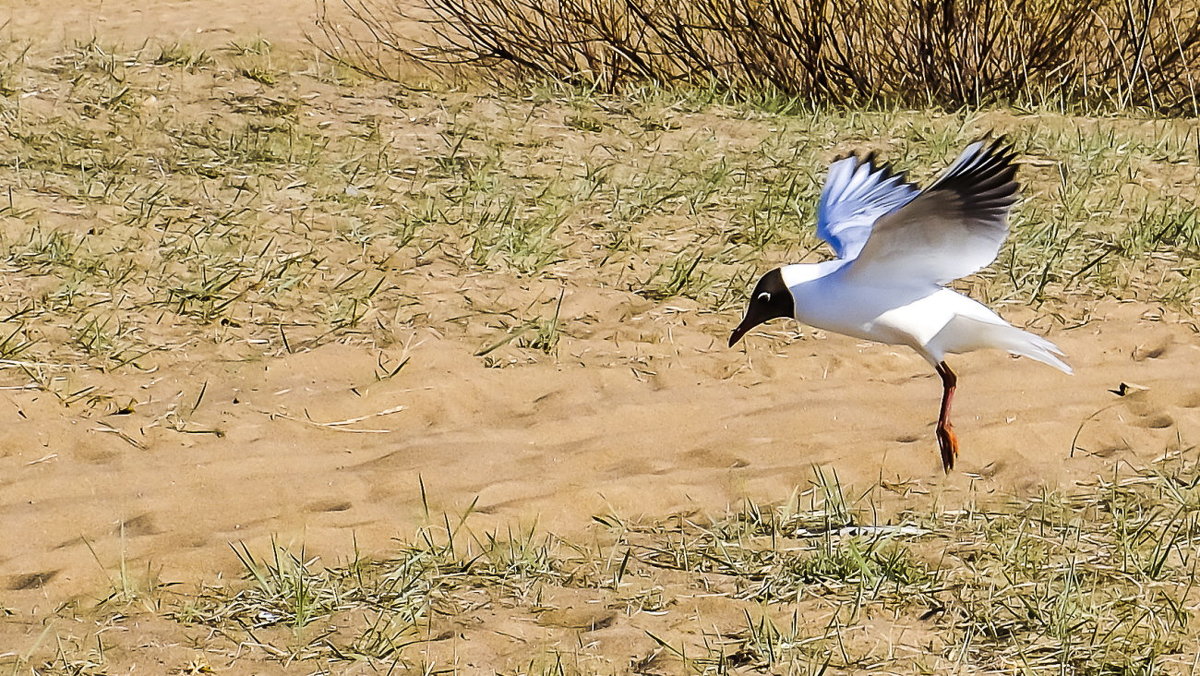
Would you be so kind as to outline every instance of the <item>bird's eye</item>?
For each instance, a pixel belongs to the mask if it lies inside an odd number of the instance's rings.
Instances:
[[[758,295],[758,300],[765,302],[770,302],[771,298],[771,294],[768,292],[763,292]]]

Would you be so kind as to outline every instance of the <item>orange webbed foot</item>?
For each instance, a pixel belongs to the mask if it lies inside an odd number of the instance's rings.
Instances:
[[[958,454],[958,441],[950,421],[945,421],[937,426],[936,433],[942,460],[943,468],[946,473],[953,469],[955,460]]]

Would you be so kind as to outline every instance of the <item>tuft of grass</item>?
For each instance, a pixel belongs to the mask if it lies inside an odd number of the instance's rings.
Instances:
[[[491,366],[500,366],[504,363],[492,359],[489,355],[506,345],[513,344],[520,348],[532,349],[551,356],[556,353],[562,333],[560,315],[562,302],[565,292],[565,288],[560,291],[552,313],[547,317],[540,317],[528,320],[507,329],[502,337],[480,348],[474,355],[485,358],[485,362]]]
[[[174,43],[161,46],[158,54],[154,61],[155,65],[166,65],[181,68],[188,71],[194,71],[198,69],[215,65],[216,61],[204,50],[182,43]]]
[[[261,84],[271,86],[278,83],[278,74],[264,66],[248,66],[242,68],[238,71],[240,75]]]
[[[117,613],[130,612],[138,606],[144,611],[157,612],[161,610],[165,595],[164,591],[171,585],[162,581],[160,576],[151,563],[147,563],[144,571],[134,570],[130,567],[126,549],[126,525],[124,521],[119,524],[120,542],[119,558],[115,575],[110,571],[87,538],[83,540],[92,556],[108,578],[111,588],[108,594],[99,601],[98,606],[101,610],[115,609]]]

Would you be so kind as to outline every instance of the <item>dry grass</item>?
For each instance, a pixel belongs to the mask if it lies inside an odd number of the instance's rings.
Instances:
[[[151,353],[182,347],[151,327],[164,323],[196,327],[193,340],[263,344],[285,336],[291,351],[345,336],[368,335],[385,340],[401,307],[413,322],[424,302],[415,291],[424,267],[556,279],[584,266],[595,271],[595,283],[659,300],[683,295],[719,312],[736,305],[748,280],[766,264],[818,250],[810,222],[824,163],[839,150],[873,148],[923,179],[977,135],[992,129],[1010,134],[1022,158],[1027,200],[1017,212],[1013,237],[996,264],[972,285],[995,301],[1115,294],[1189,305],[1195,296],[1196,202],[1189,181],[1198,167],[1196,129],[1184,123],[969,113],[936,115],[901,110],[867,113],[805,108],[773,100],[731,106],[710,93],[678,93],[648,89],[620,99],[550,86],[494,99],[450,92],[401,91],[352,79],[355,89],[376,89],[369,105],[344,105],[337,97],[347,75],[326,64],[293,75],[272,64],[269,45],[240,46],[212,56],[177,45],[122,54],[89,42],[60,55],[46,70],[24,67],[19,52],[9,54],[5,76],[22,92],[3,99],[3,242],[9,294],[0,353],[41,383],[43,365],[87,363],[107,370],[137,363]],[[498,335],[547,353],[568,328],[551,321],[553,308],[511,319]],[[181,93],[203,85],[211,88],[197,101]],[[275,72],[276,85],[246,72]]]

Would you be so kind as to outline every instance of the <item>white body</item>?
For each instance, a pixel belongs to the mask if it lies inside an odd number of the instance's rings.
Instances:
[[[883,343],[910,346],[936,367],[948,353],[960,353],[986,348],[996,348],[1037,360],[1070,374],[1071,368],[1056,356],[1063,353],[1045,339],[1013,327],[987,307],[952,290],[927,282],[906,283],[901,280],[881,280],[846,274],[852,260],[839,259],[815,264],[795,264],[781,267],[781,273],[794,301],[796,320],[817,328]]]

